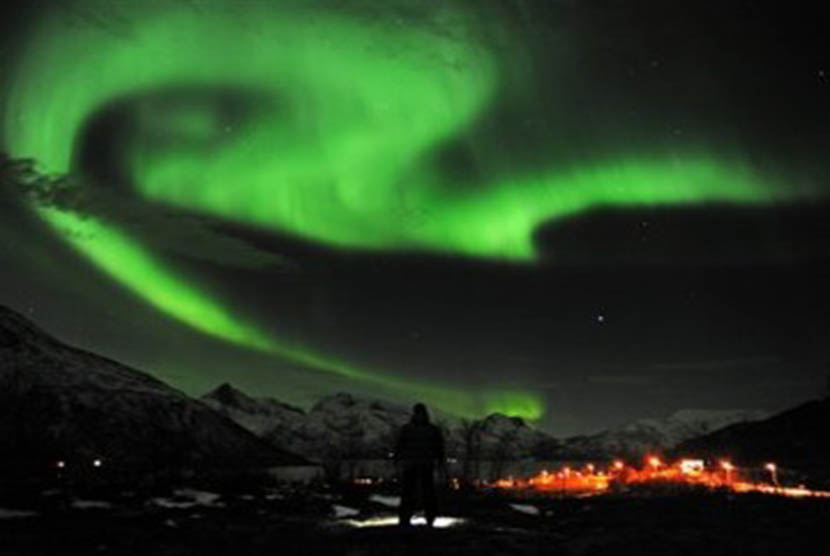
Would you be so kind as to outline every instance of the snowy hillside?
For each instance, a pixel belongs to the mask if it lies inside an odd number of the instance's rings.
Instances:
[[[732,424],[760,420],[766,416],[763,412],[751,410],[715,410],[683,409],[663,419],[642,419],[620,427],[610,429],[593,435],[572,437],[565,441],[564,449],[568,456],[577,458],[612,457],[617,456],[640,457],[648,452],[670,449],[687,440],[707,434]]]
[[[359,398],[343,392],[323,398],[306,412],[269,398],[255,399],[225,384],[203,397],[203,401],[276,446],[316,459],[335,457],[350,458],[388,458],[393,450],[398,429],[410,419],[410,408],[383,401]],[[532,457],[542,450],[557,443],[550,436],[527,425],[522,419],[495,414],[478,421],[466,421],[443,414],[435,414],[432,420],[444,429],[447,453],[449,457],[464,457],[468,452],[482,458],[517,459]]]
[[[39,329],[21,315],[0,306],[0,442],[14,458],[4,457],[3,466],[31,469],[52,465],[57,460],[89,462],[99,458],[112,467],[157,469],[184,466],[266,465],[303,461],[298,457],[279,451],[198,401],[146,374],[100,356],[65,345]]]
[[[205,403],[274,445],[316,459],[337,457],[346,458],[386,458],[393,449],[396,431],[409,419],[408,409],[379,401],[359,399],[343,392],[323,398],[307,412],[270,398],[252,398],[228,384],[224,384],[201,398]]]

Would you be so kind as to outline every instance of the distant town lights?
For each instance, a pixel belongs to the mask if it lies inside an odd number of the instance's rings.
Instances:
[[[704,465],[704,461],[699,459],[685,459],[680,461],[679,468],[680,466],[681,473],[688,475],[699,474],[703,472],[705,467]]]
[[[715,460],[714,464],[708,467],[703,459],[686,459],[666,462],[655,456],[648,456],[640,469],[626,465],[627,473],[613,473],[606,475],[601,472],[592,473],[576,471],[569,467],[563,467],[557,472],[545,470],[528,479],[517,478],[499,479],[489,485],[498,488],[532,488],[543,491],[558,491],[562,493],[573,493],[578,495],[588,492],[608,491],[615,483],[626,485],[647,484],[651,482],[665,482],[682,483],[715,489],[728,488],[737,493],[748,493],[752,492],[798,498],[803,497],[830,498],[830,491],[809,490],[803,484],[796,487],[783,486],[779,484],[775,464],[770,462],[765,464],[760,468],[769,472],[771,481],[764,483],[753,483],[740,476],[741,469],[727,459]],[[623,467],[623,461],[615,460],[611,466],[619,470]],[[547,477],[556,477],[555,481]],[[588,464],[583,468],[587,470]]]

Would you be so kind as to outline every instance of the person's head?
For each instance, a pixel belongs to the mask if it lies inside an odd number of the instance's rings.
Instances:
[[[413,407],[412,422],[416,423],[421,424],[429,423],[429,415],[425,404],[418,402]]]

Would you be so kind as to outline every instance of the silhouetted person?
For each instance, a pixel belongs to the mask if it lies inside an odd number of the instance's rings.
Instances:
[[[428,525],[432,526],[437,512],[437,501],[434,481],[435,463],[444,473],[444,438],[440,428],[430,423],[426,406],[421,403],[414,404],[412,418],[400,431],[395,451],[395,459],[401,468],[401,503],[399,509],[400,525],[408,526],[415,507],[416,500],[420,498]]]

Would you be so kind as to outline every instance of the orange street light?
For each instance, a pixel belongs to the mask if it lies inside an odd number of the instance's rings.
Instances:
[[[727,483],[731,483],[732,477],[732,472],[734,469],[734,465],[730,462],[726,460],[723,460],[719,463],[724,470],[726,475],[726,479]]]
[[[771,478],[773,485],[777,487],[779,486],[777,474],[777,467],[775,463],[770,462],[765,465],[765,469],[770,472]]]

